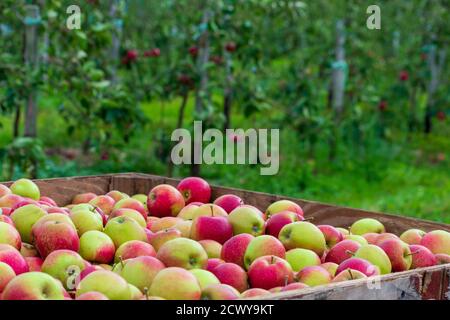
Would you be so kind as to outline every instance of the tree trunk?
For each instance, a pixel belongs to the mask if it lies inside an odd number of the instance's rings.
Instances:
[[[233,80],[232,65],[232,61],[231,54],[224,49],[224,54],[226,61],[226,68],[224,96],[224,110],[223,108],[224,116],[224,124],[223,131],[230,128],[231,124],[231,113],[233,93]]]
[[[120,17],[119,7],[122,0],[113,0],[110,9],[110,16],[113,21],[114,29],[112,33],[112,46],[110,50],[111,70],[111,76],[110,78],[112,83],[115,84],[117,81],[117,66],[119,62],[120,58],[120,50],[122,30],[122,25],[123,21]]]
[[[18,105],[16,107],[14,119],[13,128],[13,138],[16,139],[19,135],[20,126],[21,114],[21,107],[22,106]]]
[[[177,129],[181,128],[183,127],[183,123],[185,111],[186,106],[188,101],[189,95],[189,91],[187,90],[183,91],[182,100],[180,107],[178,117],[176,128]],[[172,177],[173,173],[173,166],[174,166],[172,161],[169,161],[168,168],[168,177]]]

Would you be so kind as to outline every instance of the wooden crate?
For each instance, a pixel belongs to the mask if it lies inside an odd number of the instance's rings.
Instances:
[[[386,275],[379,277],[379,288],[375,284],[367,285],[367,280],[363,279],[331,284],[312,288],[273,294],[263,297],[263,299],[375,299],[391,299],[406,300],[427,299],[450,300],[450,264],[447,264]],[[384,224],[388,232],[399,234],[410,228],[417,228],[427,231],[439,229],[450,231],[450,225],[441,223],[339,206],[263,193],[217,186],[212,186],[213,199],[221,195],[229,193],[237,195],[243,199],[245,203],[255,206],[264,211],[272,203],[281,199],[288,199],[299,204],[303,208],[306,218],[312,219],[314,224],[328,224],[338,227],[347,227],[360,218],[367,217],[375,218]],[[120,174],[35,180],[41,191],[42,195],[50,196],[61,206],[69,203],[76,194],[87,192],[93,192],[99,194],[104,194],[111,190],[117,190],[130,194],[142,193],[147,194],[152,187],[164,183],[174,185],[180,180],[159,176],[135,173],[124,173]],[[9,185],[11,181],[3,184]]]

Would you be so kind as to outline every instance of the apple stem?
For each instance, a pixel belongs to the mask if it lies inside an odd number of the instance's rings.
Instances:
[[[147,287],[144,287],[143,291],[145,292],[143,292],[144,294],[147,301],[149,297],[148,296],[149,291]]]
[[[213,217],[214,216],[214,212],[212,204],[210,207],[211,211],[211,216]]]
[[[350,268],[349,270],[348,268],[349,275],[350,273],[351,280],[355,279],[354,278],[353,275]]]
[[[272,255],[271,258],[271,264],[274,264],[275,256]]]
[[[411,256],[416,254],[420,252],[420,250],[416,251],[415,251],[405,255],[405,258],[407,256]]]
[[[346,250],[345,252],[350,255],[353,256],[355,255],[355,252],[349,251],[351,250]]]
[[[122,256],[119,256],[119,260],[122,268],[124,267],[124,265],[123,261]]]
[[[288,285],[288,281],[289,279],[288,275],[286,275],[284,281],[285,279],[284,284],[284,286],[287,286]]]

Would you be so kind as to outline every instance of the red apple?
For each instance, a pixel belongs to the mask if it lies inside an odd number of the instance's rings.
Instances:
[[[13,194],[7,194],[0,198],[0,207],[12,208],[16,206],[18,203],[22,202],[24,198],[23,198],[20,196]]]
[[[412,257],[410,249],[408,245],[399,239],[388,239],[379,244],[379,247],[383,249],[388,256],[392,266],[392,271],[397,272],[409,270],[411,266],[412,261]]]
[[[226,194],[217,198],[214,202],[214,204],[219,206],[223,208],[227,213],[229,213],[239,206],[244,204],[243,200],[239,197],[235,195],[231,194]]]
[[[418,229],[411,229],[407,230],[401,234],[400,239],[409,245],[416,245],[420,244],[421,241],[423,237],[423,236],[427,233],[422,230]]]
[[[11,194],[12,194],[11,190],[6,186],[2,184],[0,184],[0,198],[6,195]]]
[[[244,233],[242,234],[236,235],[228,240],[223,244],[221,253],[221,257],[224,261],[234,263],[244,268],[244,256],[247,248],[249,244],[255,237],[249,234]]]
[[[25,273],[29,271],[29,268],[27,263],[24,257],[22,257],[22,256],[18,250],[11,246],[7,244],[0,244],[0,262],[2,262],[8,264],[14,271],[16,275],[21,275],[19,274]]]
[[[13,220],[7,215],[2,215],[0,212],[0,222],[6,223],[12,226],[13,227],[15,227]],[[0,207],[0,211],[2,210]]]
[[[130,198],[126,198],[119,201],[115,203],[113,210],[122,209],[131,209],[135,210],[140,213],[145,220],[146,220],[148,215],[147,211],[144,206],[141,202],[135,199]]]
[[[126,194],[117,190],[112,190],[105,194],[108,196],[109,196],[114,199],[116,203],[123,199],[131,198]]]
[[[272,293],[269,291],[264,289],[258,288],[252,288],[245,291],[241,294],[241,298],[252,298],[266,295]]]
[[[51,206],[55,207],[59,206],[57,204],[52,198],[44,196],[41,196],[39,200],[39,201],[43,201],[47,203]]]
[[[287,284],[289,285],[283,287],[280,292],[284,292],[288,291],[304,289],[304,288],[308,288],[310,287],[306,284],[299,282],[294,282],[290,284]]]
[[[40,272],[42,267],[43,261],[40,257],[25,257],[25,259],[28,265],[30,273],[31,272]]]
[[[78,194],[73,198],[72,203],[73,204],[89,203],[92,200],[98,196],[94,193],[89,192],[89,193]]]
[[[437,260],[435,256],[429,249],[425,247],[420,245],[415,244],[409,246],[411,253],[412,258],[411,269],[413,269],[433,266],[437,264]]]
[[[0,208],[0,217],[4,216],[8,216],[6,217],[10,216],[11,212],[12,214],[12,210],[11,208],[1,207]]]
[[[3,262],[0,262],[0,301],[1,299],[2,293],[7,285],[12,279],[16,277],[16,275],[13,269],[7,264]]]
[[[289,211],[282,211],[273,215],[267,220],[266,225],[266,233],[275,237],[278,238],[280,230],[286,225],[293,222],[298,221],[299,221],[299,217],[296,213]]]
[[[190,233],[190,238],[196,240],[214,240],[221,244],[225,243],[229,239],[233,236],[233,229],[230,223],[227,218],[218,216],[199,216],[193,220]]]
[[[445,254],[450,255],[450,233],[446,231],[442,230],[436,230],[426,233],[421,240],[420,244],[426,247],[435,254]]]
[[[379,245],[386,240],[391,239],[398,239],[400,238],[396,235],[391,233],[381,233],[376,239],[374,244],[378,246]]]
[[[450,255],[444,254],[440,253],[442,254],[435,254],[435,257],[437,261],[437,264],[441,265],[442,264],[450,264]]]
[[[248,289],[248,279],[247,274],[243,268],[233,263],[223,263],[214,268],[212,272],[219,280],[221,283],[229,285],[233,287],[240,292],[242,292]]]
[[[95,207],[99,207],[102,211],[104,214],[109,215],[113,209],[115,204],[115,200],[114,199],[110,197],[105,195],[101,195],[89,201],[89,204],[93,205]]]
[[[357,270],[351,269],[350,270],[349,268],[344,270],[335,276],[332,281],[334,283],[336,282],[349,281],[357,279],[367,278],[367,276],[363,273]]]
[[[351,240],[343,240],[337,244],[332,248],[330,250],[326,256],[325,261],[326,262],[332,262],[338,264],[342,263],[343,261],[352,257],[353,255],[361,246],[358,242]]]
[[[331,248],[339,242],[343,240],[343,236],[341,232],[334,227],[330,225],[318,225],[317,227],[320,229],[324,236],[326,242],[327,248]]]
[[[114,260],[117,264],[121,259],[125,260],[141,256],[149,256],[156,257],[156,252],[154,248],[151,244],[138,240],[133,240],[123,243],[116,251]]]
[[[211,196],[211,189],[208,183],[204,179],[197,177],[189,177],[180,181],[180,182],[177,186],[177,188],[183,196],[186,204],[193,202],[198,202],[209,203]]]
[[[0,243],[4,244],[8,244],[12,246],[18,250],[20,250],[22,242],[21,239],[19,232],[10,224],[5,222],[0,222]]]
[[[172,228],[178,223],[183,220],[177,217],[162,217],[164,218],[159,218],[151,223],[150,230],[155,233],[159,231],[167,229]]]
[[[268,290],[272,288],[280,286],[284,286],[292,282],[293,282],[293,272],[291,267],[288,262],[281,258],[276,256],[263,256],[255,260],[251,265],[248,271],[249,280],[251,287],[256,288],[260,288]]]
[[[67,223],[62,223],[58,221],[47,221],[34,230],[33,234],[36,248],[40,254],[43,258],[47,257],[50,253],[56,250],[64,249],[71,250],[77,252],[79,248],[80,242],[77,232],[73,227],[73,226]]]
[[[261,235],[251,240],[246,249],[244,257],[244,265],[247,270],[254,260],[262,256],[277,256],[284,259],[286,254],[286,251],[282,243],[276,238],[272,236],[268,235]]]
[[[366,240],[368,244],[376,244],[378,237],[381,234],[375,233],[367,233],[362,235]]]
[[[183,196],[177,189],[170,185],[164,184],[156,186],[152,189],[148,195],[147,204],[149,214],[159,217],[170,216],[177,216],[181,209],[185,206],[185,202]]]
[[[240,298],[240,295],[238,291],[234,288],[228,285],[224,284],[211,284],[202,290],[201,297],[202,300],[234,300]]]
[[[345,270],[348,269],[356,270],[364,274],[369,277],[375,275],[379,275],[380,273],[378,268],[368,261],[364,259],[358,258],[351,258],[342,262],[339,266],[336,271],[336,274],[339,274]]]
[[[296,213],[301,219],[304,215],[302,208],[297,204],[289,200],[280,200],[271,204],[267,209],[265,214],[267,219],[272,215],[282,211],[290,211]]]
[[[217,258],[211,258],[207,260],[206,270],[210,271],[211,272],[218,266],[221,264],[225,263],[225,261],[221,259]]]
[[[158,252],[161,246],[165,243],[171,240],[182,237],[181,236],[181,232],[178,230],[174,228],[171,228],[167,229],[161,230],[155,233],[150,236],[150,243],[156,251],[157,252]]]
[[[310,266],[302,269],[297,275],[297,277],[298,281],[308,285],[309,286],[313,287],[314,286],[322,285],[330,283],[332,281],[332,277],[330,273],[326,270],[323,268],[319,266]]]

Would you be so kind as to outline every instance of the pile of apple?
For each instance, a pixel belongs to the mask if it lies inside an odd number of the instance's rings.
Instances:
[[[294,290],[348,280],[365,278],[450,262],[450,232],[436,230],[427,233],[417,229],[408,230],[399,236],[386,232],[384,225],[375,219],[365,218],[357,221],[347,229],[324,225],[315,225],[305,220],[302,208],[292,201],[282,200],[273,203],[263,212],[253,206],[244,204],[238,196],[230,194],[221,196],[211,203],[211,187],[201,178],[191,177],[183,180],[175,187],[164,184],[154,187],[148,195],[138,194],[130,196],[114,189],[105,195],[86,193],[75,196],[71,204],[61,207],[52,199],[41,195],[38,187],[32,180],[20,179],[8,187],[0,184],[0,300],[57,299],[99,300],[110,299],[232,299],[263,296],[270,293]]]

